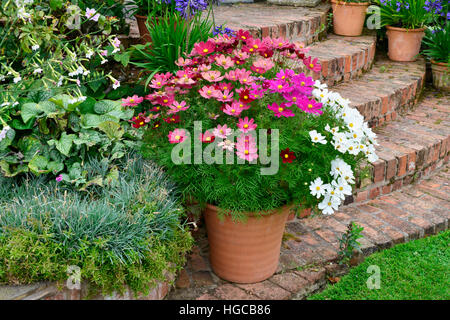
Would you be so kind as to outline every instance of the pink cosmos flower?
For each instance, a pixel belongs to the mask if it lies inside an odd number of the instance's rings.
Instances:
[[[286,40],[282,38],[273,38],[272,41],[273,49],[284,49],[290,45],[289,41]]]
[[[225,74],[225,78],[228,80],[233,81],[238,81],[239,77],[239,74],[234,70],[232,70],[230,71]]]
[[[249,58],[251,56],[248,53],[241,50],[235,50],[233,51],[233,55],[234,55],[240,59],[241,60],[245,60]]]
[[[221,81],[224,77],[223,75],[222,77],[220,71],[209,71],[207,72],[202,72],[201,75],[203,78],[204,79],[210,82],[216,82]]]
[[[182,57],[180,57],[175,64],[180,67],[182,67],[189,66],[192,62],[192,60],[190,59],[185,59]]]
[[[217,137],[224,139],[229,135],[232,133],[232,129],[227,127],[227,126],[225,123],[223,126],[219,125],[215,128],[213,130],[213,134]]]
[[[172,95],[164,95],[156,98],[156,103],[165,106],[170,106],[174,101],[174,96]]]
[[[230,105],[231,104],[226,104],[223,110],[223,112],[229,115],[233,116],[238,117],[243,110],[240,106],[240,103],[236,101],[235,101]]]
[[[202,97],[207,98],[205,99],[216,98],[220,92],[221,91],[216,90],[214,86],[203,86],[202,89],[201,89],[198,91]]]
[[[312,99],[311,100],[309,99],[305,96],[297,103],[297,106],[302,110],[307,113],[321,114],[324,112],[320,109],[322,108],[322,103],[320,103]]]
[[[164,79],[152,79],[150,86],[151,87],[156,89],[160,89],[165,85],[167,84],[167,81]]]
[[[253,82],[253,78],[251,75],[251,71],[249,71],[245,69],[236,69],[235,71],[239,81],[243,85],[252,83]]]
[[[185,130],[183,129],[176,129],[174,130],[169,132],[168,136],[169,140],[169,143],[178,143],[183,142],[186,138],[187,135]]]
[[[197,54],[204,56],[213,53],[215,50],[215,45],[212,41],[209,41],[205,42],[201,42],[194,44],[194,48]]]
[[[237,139],[236,148],[236,154],[242,159],[244,159],[250,162],[257,159],[258,157],[256,143],[254,139],[251,135],[242,135]]]
[[[225,90],[222,92],[218,91],[216,98],[219,101],[224,102],[228,102],[233,100],[233,92],[229,93],[231,92],[229,90]]]
[[[274,64],[271,59],[267,59],[261,58],[254,62],[251,68],[254,71],[258,73],[262,74],[266,72],[274,67]]]
[[[283,80],[271,80],[270,83],[269,90],[271,90],[271,92],[282,93],[286,93],[292,91],[293,89],[290,85],[290,84]]]
[[[295,115],[292,110],[288,109],[285,104],[286,103],[282,103],[281,105],[276,104],[278,103],[273,103],[272,105],[268,105],[268,109],[274,111],[274,115],[279,118],[282,116],[287,117],[291,117],[295,116]]]
[[[232,59],[228,56],[227,57],[223,54],[215,58],[215,61],[218,66],[222,67],[226,70],[234,66],[234,63]]]
[[[253,118],[249,120],[248,117],[243,118],[245,119],[240,118],[238,123],[237,126],[243,133],[247,133],[248,132],[256,129],[257,125],[254,123],[254,119]]]
[[[175,101],[168,107],[170,108],[167,114],[173,114],[178,112],[181,111],[187,110],[190,106],[185,104],[187,103],[184,101],[183,101],[180,103],[179,103],[176,101]]]
[[[318,62],[318,58],[315,58],[315,59],[311,61],[311,55],[303,60],[304,65],[309,69],[314,71],[315,72],[320,72],[321,70],[321,66]]]
[[[215,138],[215,137],[212,133],[207,130],[202,134],[201,132],[199,135],[199,140],[203,143],[210,143],[214,142]]]
[[[203,64],[199,66],[198,69],[201,72],[206,72],[210,70],[211,70],[211,65],[209,64]]]
[[[133,107],[138,105],[145,99],[136,95],[134,95],[132,96],[130,98],[130,96],[124,99],[122,99],[122,106],[126,106]]]

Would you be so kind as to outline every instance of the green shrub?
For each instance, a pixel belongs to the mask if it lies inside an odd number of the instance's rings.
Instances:
[[[45,173],[62,174],[62,180],[85,188],[92,184],[103,185],[118,178],[118,172],[115,163],[134,147],[138,146],[140,135],[135,131],[129,130],[130,126],[125,120],[130,119],[134,111],[122,107],[120,101],[104,100],[97,101],[90,97],[83,102],[71,99],[69,95],[58,95],[49,98],[40,96],[23,99],[10,114],[8,124],[10,128],[6,133],[5,138],[0,141],[0,171],[7,177],[13,177],[22,173],[31,172],[36,175]],[[106,164],[109,169],[103,175],[93,177],[89,181],[88,172],[83,164],[90,158],[94,158]]]
[[[93,189],[89,194],[81,194],[70,188],[60,186],[54,181],[48,181],[43,177],[19,181],[2,178],[0,189],[0,283],[29,283],[37,281],[65,281],[67,277],[66,271],[68,266],[75,265],[80,266],[82,279],[105,293],[122,290],[125,283],[137,292],[146,292],[156,280],[165,280],[165,272],[174,272],[184,264],[184,253],[190,249],[192,239],[184,224],[180,222],[183,212],[178,202],[172,185],[158,168],[139,159],[127,158],[121,175],[114,186]],[[94,161],[85,167],[96,175],[102,167],[99,162]]]

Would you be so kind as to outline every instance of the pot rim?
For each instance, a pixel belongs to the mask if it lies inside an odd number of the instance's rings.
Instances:
[[[137,18],[143,19],[147,19],[148,17],[149,16],[144,16],[136,14],[134,16]]]
[[[426,28],[424,27],[422,28],[410,29],[398,27],[393,27],[388,25],[388,26],[385,27],[389,30],[403,32],[424,32]]]
[[[349,5],[350,6],[369,6],[369,2],[357,2],[359,3],[353,2],[348,2],[341,0],[331,0],[331,3],[343,6]]]
[[[281,213],[286,209],[288,209],[290,212],[294,205],[293,203],[289,203],[291,204],[286,204],[280,207],[272,209],[266,211],[271,213],[261,215],[260,213],[259,215],[254,212],[242,212],[248,217],[263,217],[270,216],[274,214]],[[216,211],[220,210],[220,208],[214,205],[207,203],[206,204],[206,208],[208,208]]]
[[[445,63],[447,62],[436,62],[436,61],[432,59],[430,60],[432,64],[437,65],[444,67],[448,67],[446,66],[450,63],[449,62]]]

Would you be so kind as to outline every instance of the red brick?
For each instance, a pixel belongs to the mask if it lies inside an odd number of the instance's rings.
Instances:
[[[286,290],[292,292],[290,293],[295,293],[299,291],[302,287],[305,287],[308,283],[308,281],[292,272],[288,273],[284,273],[272,276],[269,280],[274,283]]]
[[[258,283],[250,284],[237,284],[237,286],[249,293],[258,297],[265,300],[285,300],[289,298],[291,294],[290,292],[267,280]]]
[[[222,300],[259,300],[259,298],[253,295],[249,294],[240,288],[232,284],[225,284],[218,287],[214,290],[214,296],[215,296]]]

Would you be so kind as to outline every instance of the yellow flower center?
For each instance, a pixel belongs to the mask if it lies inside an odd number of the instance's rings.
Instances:
[[[285,154],[285,158],[288,158],[290,156],[287,154]]]
[[[210,91],[209,89],[207,92],[208,95],[211,95],[212,93],[211,89]]]
[[[312,104],[308,104],[308,108],[310,109],[313,108]]]
[[[246,124],[242,127],[247,128],[248,128],[248,124]]]
[[[244,79],[241,81],[246,82],[247,82],[247,79]]]
[[[249,154],[249,151],[247,150],[246,149],[244,153],[247,155]]]
[[[181,136],[177,135],[176,137],[175,135],[175,140],[180,140]]]
[[[129,99],[130,103],[134,103],[134,99],[130,99],[130,101]]]
[[[164,99],[163,102],[166,103],[169,101],[166,99]]]
[[[235,113],[235,109],[231,109],[231,113]]]
[[[244,97],[245,100],[249,98],[248,97],[246,94]]]
[[[160,86],[161,84],[161,82],[157,82],[157,85]]]
[[[279,107],[278,110],[280,112],[282,112],[284,109],[285,108]]]
[[[306,83],[302,81],[301,84],[301,86],[304,86],[305,84]]]
[[[316,189],[318,192],[320,190],[320,186],[317,186]]]
[[[203,52],[206,53],[210,50],[207,49],[204,49]]]
[[[315,67],[313,66],[315,65],[311,63],[309,66],[311,68]]]
[[[292,100],[292,101],[296,102],[297,101],[297,97],[293,97]]]

